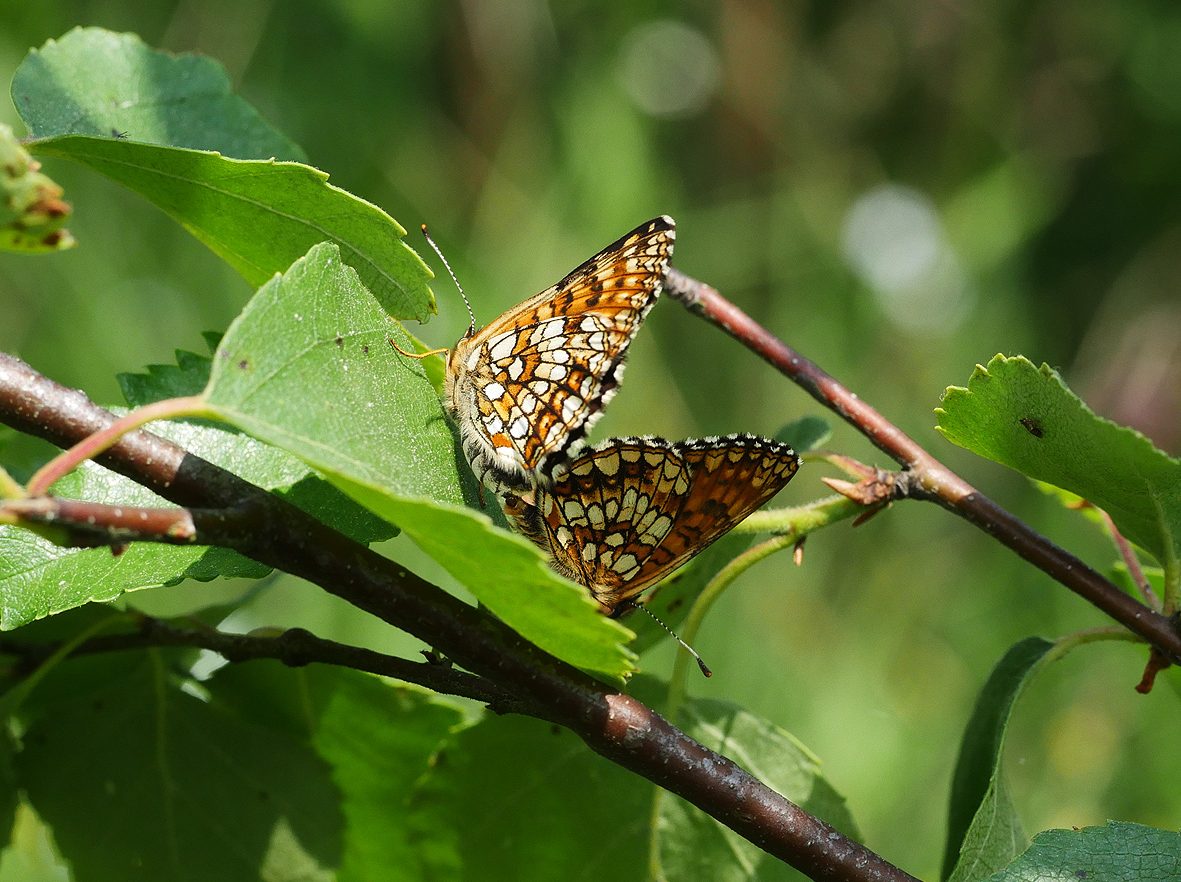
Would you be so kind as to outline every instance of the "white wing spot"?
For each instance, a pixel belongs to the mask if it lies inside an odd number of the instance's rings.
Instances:
[[[584,402],[579,398],[571,395],[565,398],[562,405],[562,419],[567,422],[570,422],[582,407]]]
[[[517,335],[514,331],[502,335],[489,343],[488,350],[490,360],[494,361],[498,361],[509,358],[513,354],[517,339]]]
[[[635,556],[629,553],[625,553],[618,558],[611,566],[612,569],[626,579],[631,577],[638,569],[639,565]]]

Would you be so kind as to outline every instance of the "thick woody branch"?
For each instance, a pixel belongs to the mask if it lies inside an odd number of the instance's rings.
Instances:
[[[1181,662],[1181,634],[1169,619],[1140,603],[1078,559],[1029,527],[954,473],[891,422],[813,362],[793,350],[710,287],[673,269],[668,269],[666,291],[690,311],[717,326],[764,359],[855,428],[909,472],[909,496],[935,502],[989,534],[1166,654],[1172,660]]]
[[[571,729],[596,751],[691,802],[763,849],[815,878],[850,880],[900,880],[913,878],[806,813],[729,760],[701,746],[638,701],[613,690],[529,644],[497,620],[465,604],[398,565],[334,531],[294,507],[158,437],[141,430],[128,435],[96,459],[100,463],[148,487],[175,504],[194,509],[232,509],[240,517],[254,516],[250,529],[218,530],[216,522],[199,527],[200,540],[230,547],[265,564],[303,578],[425,641],[457,664],[510,695],[521,710]],[[82,393],[62,388],[11,356],[0,355],[0,422],[66,447],[110,424],[114,416],[91,403]]]

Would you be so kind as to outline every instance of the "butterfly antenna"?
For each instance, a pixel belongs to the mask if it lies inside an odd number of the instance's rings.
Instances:
[[[475,333],[476,324],[473,310],[467,297],[449,263],[429,233],[425,222],[421,227],[422,233],[431,247],[440,259],[447,270],[458,290],[469,314],[470,322],[468,331],[465,337],[469,337]]]
[[[696,661],[703,675],[707,678],[712,677],[712,671],[706,664],[697,651],[683,640],[682,638],[669,628],[664,622],[643,604],[635,603],[635,607],[642,610],[690,654]]]

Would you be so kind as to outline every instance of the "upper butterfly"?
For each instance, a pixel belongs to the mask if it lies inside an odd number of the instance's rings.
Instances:
[[[790,446],[770,439],[742,434],[673,443],[653,437],[612,438],[595,446],[555,472],[552,486],[521,495],[505,494],[504,511],[519,531],[548,553],[553,569],[586,587],[605,613],[614,616],[627,609],[637,595],[671,573],[773,497],[795,474],[801,462]]]
[[[477,333],[473,324],[448,355],[444,402],[460,432],[463,450],[477,479],[496,491],[523,490],[550,482],[554,468],[576,447],[612,397],[620,381],[626,349],[658,297],[673,248],[675,235],[674,220],[664,215],[643,224],[579,266],[557,284],[514,307]]]

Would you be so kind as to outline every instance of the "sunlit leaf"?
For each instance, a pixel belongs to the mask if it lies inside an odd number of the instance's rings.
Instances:
[[[29,530],[11,526],[0,526],[0,630],[10,629],[88,602],[111,600],[128,591],[173,584],[188,579],[200,581],[234,577],[261,578],[271,570],[228,549],[140,542],[129,545],[118,555],[107,548],[62,547]],[[167,422],[153,424],[149,430],[267,490],[275,491],[297,506],[362,542],[372,542],[392,536],[395,530],[341,493],[293,456],[228,427],[194,423]],[[54,485],[53,492],[60,497],[121,506],[170,507],[174,505],[134,481],[89,461]],[[124,376],[125,387],[134,391],[134,404],[157,400],[157,394],[182,390],[208,375],[208,359],[190,355],[181,360],[188,366],[157,370],[153,375]]]
[[[390,315],[422,321],[435,311],[433,295],[427,284],[431,274],[420,258],[401,241],[406,231],[383,210],[328,183],[328,175],[303,163],[232,159],[207,152],[83,136],[65,136],[33,144],[38,155],[63,157],[82,163],[136,191],[160,207],[255,286],[283,270],[316,243],[332,240]]]
[[[946,391],[942,407],[937,409],[940,431],[950,440],[978,454],[1076,494],[1107,511],[1123,534],[1165,563],[1181,559],[1181,462],[1156,449],[1141,433],[1099,417],[1066,387],[1056,372],[1044,365],[1039,369],[1023,357],[1008,358],[998,355],[985,367],[978,366],[966,388],[952,387]]]
[[[1109,821],[1105,826],[1068,830],[1048,830],[1037,835],[1028,849],[1004,870],[988,877],[988,882],[1046,882],[1050,880],[1084,880],[1088,882],[1165,882],[1181,878],[1181,834],[1172,830],[1162,830],[1132,823]]]
[[[217,350],[206,398],[211,409],[232,424],[303,459],[350,496],[397,525],[512,628],[554,654],[585,669],[619,677],[631,669],[631,656],[622,645],[631,633],[597,613],[588,593],[554,574],[531,543],[494,527],[487,516],[464,505],[477,505],[476,492],[438,398],[419,361],[397,354],[389,340],[408,350],[410,342],[400,327],[390,322],[332,245],[319,245],[281,277],[265,285],[229,329]]]
[[[28,53],[13,77],[11,91],[14,104],[35,140],[73,134],[213,151],[235,158],[305,160],[303,151],[264,120],[248,102],[234,94],[228,74],[217,60],[188,53],[178,55],[150,48],[135,34],[117,33],[94,27],[79,28]]]

